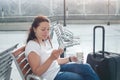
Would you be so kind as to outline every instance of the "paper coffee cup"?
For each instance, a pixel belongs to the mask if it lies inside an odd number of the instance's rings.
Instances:
[[[78,63],[83,63],[83,57],[84,59],[83,52],[76,52],[76,55],[78,59]]]

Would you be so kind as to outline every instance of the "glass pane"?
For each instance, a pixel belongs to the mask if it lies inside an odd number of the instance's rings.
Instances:
[[[77,19],[79,16],[82,19],[90,19],[88,18],[92,16],[92,17],[94,20],[103,19],[108,19],[108,18],[116,20],[116,19],[120,19],[119,17],[120,13],[120,0],[4,0],[0,0],[0,18],[8,17],[10,18],[23,17],[27,20],[26,18],[31,16],[44,15],[52,17],[54,17],[58,16],[57,19],[60,15],[60,18],[58,19],[62,19],[64,15],[64,1],[66,2],[66,14],[69,19],[74,19],[75,15]],[[97,16],[99,17],[96,17]]]

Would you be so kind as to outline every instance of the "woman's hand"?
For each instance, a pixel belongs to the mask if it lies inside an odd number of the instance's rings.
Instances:
[[[72,62],[83,62],[84,61],[84,57],[83,56],[81,60],[81,57],[79,60],[79,58],[75,56],[71,56],[70,58]]]
[[[50,59],[54,60],[58,59],[60,55],[64,52],[64,50],[60,48],[61,49],[56,49],[52,51],[52,53],[50,57]]]
[[[75,56],[70,56],[71,61],[73,62],[77,62],[78,60],[79,59]]]

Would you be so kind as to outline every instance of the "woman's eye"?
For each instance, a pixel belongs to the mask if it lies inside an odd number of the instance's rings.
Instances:
[[[40,29],[43,31],[45,31],[45,29]]]
[[[41,31],[45,31],[45,30],[49,31],[51,29],[47,28],[49,29],[40,29]]]

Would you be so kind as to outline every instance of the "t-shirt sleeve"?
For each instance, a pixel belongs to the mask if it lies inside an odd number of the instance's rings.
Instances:
[[[38,44],[35,42],[31,42],[33,41],[29,42],[28,43],[26,46],[25,51],[25,55],[28,56],[29,55],[31,51],[33,51],[39,55],[39,48],[40,50],[39,44]]]

